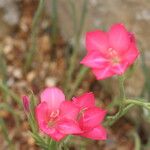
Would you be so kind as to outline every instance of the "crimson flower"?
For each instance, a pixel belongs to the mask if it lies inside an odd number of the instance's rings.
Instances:
[[[86,93],[78,97],[74,98],[73,97],[73,102],[80,110],[79,114],[78,115],[78,122],[80,127],[83,132],[78,134],[79,135],[84,137],[89,138],[96,140],[105,140],[106,138],[106,131],[104,127],[100,124],[103,120],[106,114],[106,111],[99,108],[95,106],[95,99],[93,93]]]
[[[62,91],[59,89],[55,87],[51,87],[53,88],[47,88],[42,92],[40,97],[41,101],[41,103],[37,106],[35,111],[36,117],[39,127],[40,130],[51,137],[53,139],[57,141],[59,141],[67,135],[70,134],[74,134],[81,133],[81,131],[76,120],[77,116],[79,112],[79,108],[72,103],[68,101],[65,101],[65,97]]]
[[[139,54],[133,34],[127,31],[125,27],[121,24],[116,24],[112,26],[108,32],[104,32],[100,30],[97,30],[92,32],[88,32],[86,35],[86,44],[87,54],[80,63],[83,64],[88,67],[92,68],[92,71],[98,80],[103,79],[110,77],[114,75],[119,75],[123,74],[130,65],[134,63],[135,60]]]

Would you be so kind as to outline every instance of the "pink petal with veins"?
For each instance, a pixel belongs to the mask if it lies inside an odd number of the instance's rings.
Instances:
[[[60,108],[60,118],[61,118],[76,119],[79,112],[79,108],[71,102],[69,101],[65,101],[61,103]]]
[[[115,50],[122,51],[127,50],[129,48],[131,40],[130,39],[129,33],[126,29],[122,24],[116,24],[114,25],[110,28],[110,29],[108,33],[109,37],[110,48],[111,47],[115,49]]]
[[[86,66],[91,67],[98,68],[103,66],[104,67],[108,65],[109,63],[109,61],[106,54],[102,54],[98,51],[93,51],[95,50],[88,52],[87,54],[80,63],[85,65]]]
[[[65,138],[66,135],[62,133],[60,133],[60,132],[56,130],[54,133],[50,134],[49,133],[50,138],[51,138],[56,141],[58,142],[64,138]]]
[[[90,108],[86,110],[81,118],[80,117],[79,124],[82,130],[85,130],[83,131],[91,129],[99,125],[103,120],[106,114],[106,111],[101,109],[97,107],[93,107],[95,108]]]
[[[80,128],[79,127],[78,123],[76,121],[69,119],[62,119],[57,125],[57,130],[62,133],[65,134],[78,134],[82,132]]]
[[[52,110],[57,109],[58,109],[60,105],[64,100],[65,102],[65,96],[64,94],[59,88],[55,87],[50,87],[52,88],[47,88],[42,92],[40,96],[41,98],[41,102],[46,102],[48,105],[49,109],[54,109]]]
[[[39,127],[41,131],[47,134],[51,134],[55,132],[55,129],[53,128],[48,127],[48,119],[50,115],[50,110],[49,112],[48,106],[46,102],[43,102],[41,103],[36,107],[35,112],[36,119],[38,123]]]
[[[107,133],[105,128],[99,125],[100,126],[98,126],[91,130],[87,132],[80,134],[80,135],[84,137],[93,139],[94,140],[106,140],[107,138]]]
[[[101,68],[93,68],[92,71],[96,77],[98,81],[99,80],[102,80],[112,76],[115,75],[113,71],[112,70],[111,66],[107,66],[104,68],[105,67]]]
[[[94,107],[95,103],[95,101],[94,94],[91,92],[87,93],[86,93],[78,97],[74,97],[73,99],[73,103],[81,109],[90,108],[90,107]]]
[[[106,33],[102,31],[99,30],[95,30],[97,31],[87,32],[86,37],[86,47],[88,51],[92,51],[94,50],[103,52],[103,51],[107,50],[109,45],[108,44],[108,37]]]

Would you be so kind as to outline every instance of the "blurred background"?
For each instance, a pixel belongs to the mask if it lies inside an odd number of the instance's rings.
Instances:
[[[27,94],[32,90],[38,98],[40,92],[44,87],[51,86],[58,86],[65,90],[65,94],[69,99],[75,95],[79,95],[87,91],[93,91],[96,96],[97,102],[99,106],[109,110],[109,114],[114,114],[117,110],[117,104],[111,101],[117,98],[118,94],[118,85],[116,77],[102,81],[97,81],[93,74],[79,64],[79,62],[85,54],[85,45],[84,40],[86,32],[98,29],[107,30],[113,23],[122,23],[126,26],[128,30],[134,33],[136,38],[141,55],[134,66],[131,69],[132,74],[129,75],[128,79],[125,83],[127,97],[140,97],[150,101],[150,43],[150,0],[60,0],[0,0],[0,150],[36,150],[41,149],[35,144],[34,140],[28,132],[30,129],[22,105],[21,96]],[[119,120],[110,128],[108,128],[108,141],[94,141],[77,137],[70,142],[69,149],[72,150],[134,150],[150,150],[150,113],[146,110],[135,106],[127,115]],[[81,81],[76,81],[80,75]]]

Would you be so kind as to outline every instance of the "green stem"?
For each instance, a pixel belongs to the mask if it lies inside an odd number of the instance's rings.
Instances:
[[[11,139],[10,139],[9,135],[8,130],[4,121],[1,117],[0,120],[0,125],[2,133],[5,139],[9,146],[9,148],[10,150],[14,150],[14,146]]]
[[[67,89],[66,87],[67,91],[71,83],[73,72],[75,68],[76,64],[76,58],[78,53],[77,52],[78,48],[79,50],[79,37],[76,37],[78,38],[74,41],[76,41],[75,46],[73,50],[73,54],[71,55],[69,68],[67,72],[67,79],[66,77]]]
[[[119,106],[119,111],[113,116],[107,117],[106,125],[107,123],[107,125],[111,125],[115,123],[118,119],[126,113],[126,110],[127,112],[129,108],[132,107],[132,104],[127,106],[125,109],[124,105],[124,101],[126,97],[125,96],[124,81],[125,80],[124,76],[119,76],[119,83],[120,97],[119,102],[118,100]]]
[[[6,59],[5,61],[1,48],[0,50],[0,67],[1,65],[0,70],[0,74],[2,75],[3,83],[4,81],[5,85],[8,77],[7,70]]]
[[[119,105],[119,110],[116,115],[119,116],[119,114],[121,114],[123,110],[124,106],[124,101],[126,97],[125,95],[124,82],[125,79],[124,76],[119,76],[119,82],[120,96],[119,103],[120,107]]]
[[[57,6],[58,0],[52,0],[52,6],[51,4],[52,8],[52,12],[51,16],[52,22],[52,42],[54,46],[56,43],[57,38],[58,26],[58,17],[57,10],[58,10]]]
[[[128,110],[132,107],[136,105],[139,106],[141,106],[149,110],[150,110],[150,103],[148,102],[143,102],[143,100],[141,99],[133,100],[135,99],[127,99],[123,101],[124,104],[122,105],[127,105],[125,108],[124,106],[122,110],[117,112],[114,116],[108,116],[106,119],[105,125],[107,126],[111,126],[112,125],[121,117],[126,114]]]
[[[8,87],[4,84],[1,82],[0,83],[0,90],[1,90],[5,93],[7,94],[15,100],[17,104],[19,104],[20,107],[21,105],[21,100],[20,99],[12,90],[8,89]]]
[[[122,101],[126,98],[125,93],[124,84],[124,80],[125,80],[124,76],[119,76],[119,82],[120,96],[120,101],[122,104]]]
[[[51,140],[48,136],[47,141],[47,146],[48,144],[47,148],[48,146],[47,150],[51,150],[51,145],[50,147],[51,143],[52,139]]]
[[[145,56],[143,51],[141,51],[141,56],[142,64],[141,64],[143,71],[145,79],[145,83],[144,84],[143,89],[140,95],[141,97],[145,96],[146,93],[147,95],[147,97],[150,101],[150,82],[149,78],[150,72],[148,67],[145,63]]]
[[[113,116],[107,116],[106,118],[106,122],[103,124],[106,126],[111,126],[119,119],[123,116],[128,112],[130,108],[134,106],[134,104],[130,104],[126,106],[126,108],[125,106],[123,110]]]
[[[124,76],[119,76],[119,85],[120,93],[119,106],[119,111],[116,113],[115,118],[115,119],[119,118],[123,111],[124,107],[124,102],[123,101],[125,100],[125,96],[124,83]]]
[[[57,150],[57,148],[58,150],[57,145],[58,147],[57,142],[55,142],[55,141],[51,139],[49,146],[47,150]]]
[[[31,38],[31,44],[29,48],[29,50],[27,54],[25,65],[25,71],[28,71],[31,66],[33,59],[34,56],[36,51],[36,40],[39,29],[39,25],[41,18],[42,13],[44,8],[45,0],[40,0],[39,3],[37,10],[35,13],[33,20],[31,34],[30,40]]]
[[[74,33],[75,35],[77,31],[77,19],[76,12],[75,3],[74,2],[76,1],[72,0],[69,0],[70,8],[70,12],[73,23]]]
[[[6,110],[12,114],[14,118],[16,125],[17,128],[19,128],[19,116],[18,112],[14,111],[14,107],[13,109],[12,106],[5,103],[0,103],[0,110]]]
[[[150,110],[150,103],[148,102],[144,102],[140,100],[139,100],[128,99],[123,102],[126,104],[132,104],[144,107],[149,110]]]
[[[84,26],[84,24],[86,17],[88,9],[88,6],[87,8],[89,0],[84,0],[82,9],[82,13],[80,19],[80,23],[78,29],[78,36],[80,37],[81,34]]]
[[[88,68],[82,67],[80,70],[80,71],[76,78],[75,82],[74,82],[72,87],[69,93],[68,99],[69,98],[70,99],[73,95],[74,93],[80,85],[81,83],[88,71]]]
[[[141,150],[141,141],[139,136],[138,133],[137,134],[135,130],[133,133],[132,133],[134,138],[135,144],[135,148],[133,149],[137,150]]]
[[[72,55],[71,55],[69,68],[67,74],[67,81],[66,81],[69,86],[71,83],[73,72],[75,69],[76,65],[77,53],[78,55],[77,51],[79,50],[80,44],[80,39],[84,24],[87,12],[87,8],[88,0],[84,0],[83,5],[81,17],[80,19],[80,23],[78,29],[76,33],[75,40],[75,46],[74,46]]]

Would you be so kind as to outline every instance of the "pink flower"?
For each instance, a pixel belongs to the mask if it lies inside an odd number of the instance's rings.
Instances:
[[[96,140],[105,140],[106,138],[106,131],[104,127],[100,124],[103,120],[106,114],[106,111],[99,108],[95,106],[95,99],[93,93],[86,93],[79,97],[73,98],[73,103],[80,108],[80,112],[78,116],[78,122],[80,127],[83,132],[84,133],[79,133],[78,135],[88,138],[90,138]]]
[[[22,99],[24,110],[27,112],[29,112],[29,97],[27,96],[23,96]]]
[[[46,88],[41,94],[41,103],[37,106],[35,111],[38,124],[41,131],[48,135],[55,140],[58,141],[65,137],[66,135],[71,134],[81,133],[81,131],[76,120],[79,110],[79,108],[69,101],[65,101],[65,97],[62,91],[59,89],[55,87],[51,87],[53,88]]]
[[[87,54],[80,63],[83,64],[88,67],[92,68],[92,71],[98,80],[100,79],[104,79],[110,77],[114,75],[119,75],[123,74],[130,65],[134,63],[135,60],[139,54],[139,52],[136,46],[135,40],[133,35],[127,31],[125,27],[121,24],[116,24],[112,26],[108,32],[104,32],[100,30],[97,30],[92,32],[88,32],[86,35],[86,44]]]

